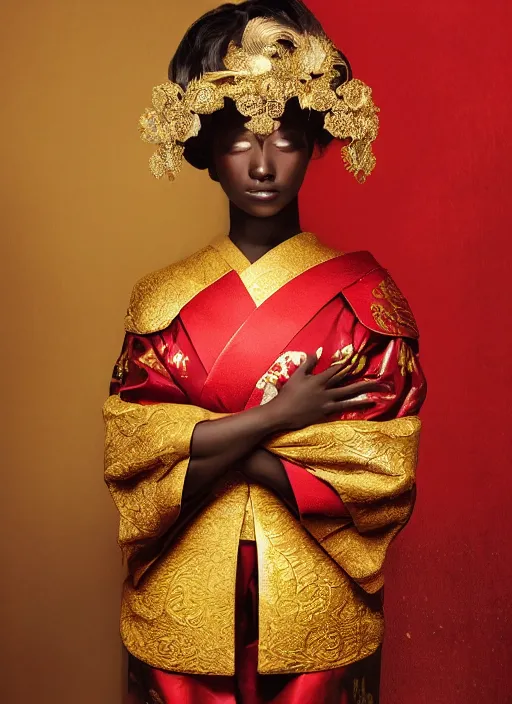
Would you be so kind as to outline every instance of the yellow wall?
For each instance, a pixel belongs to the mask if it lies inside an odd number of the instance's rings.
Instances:
[[[9,704],[120,704],[122,683],[121,650],[118,634],[119,593],[123,571],[115,538],[117,518],[102,479],[102,429],[100,409],[107,392],[111,369],[122,342],[122,322],[131,286],[139,276],[198,248],[225,226],[224,200],[206,175],[188,168],[176,184],[154,181],[146,165],[152,149],[138,140],[137,118],[150,101],[151,86],[166,79],[167,64],[183,31],[197,16],[217,3],[200,0],[188,3],[103,0],[9,0],[2,4],[0,23],[1,120],[2,286],[2,460],[4,480],[0,535],[2,573],[0,594],[2,659],[0,701]]]

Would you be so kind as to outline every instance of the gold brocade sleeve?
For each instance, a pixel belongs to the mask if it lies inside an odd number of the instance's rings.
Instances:
[[[201,421],[223,417],[228,414],[213,413],[196,406],[171,403],[145,405],[123,401],[116,395],[111,395],[105,403],[103,409],[106,432],[105,451],[105,480],[120,514],[119,543],[128,561],[145,542],[163,535],[175,522],[179,516],[184,482],[188,465],[191,439],[195,425]]]
[[[351,520],[335,522],[331,519],[326,529],[321,519],[304,520],[303,524],[319,542],[324,550],[356,581],[369,593],[377,592],[383,584],[382,570],[386,552],[391,541],[411,516],[414,499],[415,472],[421,423],[417,417],[406,417],[387,421],[337,421],[313,425],[303,429],[276,436],[267,444],[267,448],[276,454],[304,466],[313,474],[326,482],[337,492],[350,514]]]
[[[240,532],[249,492],[254,511],[259,573],[259,672],[268,674],[314,671],[347,665],[372,653],[382,641],[383,623],[380,607],[364,597],[354,581],[372,593],[382,584],[382,565],[387,545],[409,516],[420,422],[415,416],[389,421],[334,421],[275,436],[266,445],[273,453],[297,462],[328,483],[337,491],[350,512],[351,519],[329,519],[316,527],[313,521],[297,521],[273,493],[257,485],[247,486],[244,477],[229,471],[216,488],[211,501],[174,536],[173,525],[177,524],[193,429],[197,422],[224,416],[190,405],[167,403],[146,405],[127,402],[114,395],[105,402],[106,444],[106,480],[121,515],[119,543],[135,567],[124,586],[121,622],[122,640],[130,652],[154,667],[180,672],[232,675],[234,671],[234,625],[236,568]],[[157,547],[146,559],[146,546]]]

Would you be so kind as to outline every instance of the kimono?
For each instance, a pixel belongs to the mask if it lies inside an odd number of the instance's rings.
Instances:
[[[220,237],[191,257],[144,277],[134,288],[125,322],[126,335],[104,410],[106,429],[105,478],[120,515],[119,542],[129,567],[122,598],[121,633],[143,701],[155,703],[256,704],[375,704],[378,700],[380,647],[383,639],[383,565],[388,546],[409,519],[413,507],[420,420],[416,417],[427,391],[418,356],[418,330],[407,302],[389,275],[367,251],[345,254],[322,245],[312,233],[303,232],[285,241],[251,264],[228,237]],[[193,430],[198,422],[214,420],[271,401],[302,362],[314,351],[319,359],[313,374],[337,364],[339,385],[365,379],[378,380],[383,388],[367,395],[371,403],[304,428],[269,436],[263,445],[280,459],[293,489],[299,515],[294,515],[273,491],[248,480],[239,466],[229,468],[206,499],[193,506],[181,505]]]

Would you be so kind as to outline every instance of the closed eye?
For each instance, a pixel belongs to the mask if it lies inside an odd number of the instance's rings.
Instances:
[[[248,140],[238,140],[231,145],[231,151],[234,152],[242,152],[247,151],[252,148],[250,147],[252,146],[250,141]]]
[[[274,144],[278,149],[287,150],[299,150],[307,146],[307,142],[304,133],[299,131],[286,129],[287,130],[283,130],[284,134],[283,133],[275,135]]]
[[[282,138],[275,140],[275,146],[279,148],[289,148],[294,146],[292,142],[292,141]]]

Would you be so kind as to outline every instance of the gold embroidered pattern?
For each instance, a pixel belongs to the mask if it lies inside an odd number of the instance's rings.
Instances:
[[[139,362],[145,365],[167,378],[170,376],[167,370],[160,361],[155,353],[153,349],[150,348],[139,357]]]
[[[246,483],[230,483],[228,476],[224,487],[217,492],[219,496],[204,508],[145,575],[135,588],[130,577],[125,581],[121,617],[121,633],[124,644],[131,653],[151,666],[172,671],[199,674],[234,675],[234,620],[237,559],[240,533],[248,491]]]
[[[325,113],[324,128],[336,138],[350,139],[350,143],[341,149],[345,166],[363,183],[376,164],[371,145],[378,135],[379,122],[377,115],[379,108],[373,103],[371,88],[358,79],[346,80],[347,63],[326,35],[301,34],[269,18],[257,17],[247,22],[240,47],[231,41],[224,59],[225,70],[204,73],[200,78],[191,81],[185,90],[175,83],[168,81],[155,87],[152,96],[152,108],[145,111],[139,122],[142,140],[159,146],[150,160],[150,170],[157,179],[165,175],[172,181],[181,169],[185,141],[199,134],[201,127],[199,115],[208,115],[222,109],[226,98],[233,100],[240,114],[247,117],[246,128],[259,135],[267,136],[278,128],[288,100],[297,97],[301,108]]]
[[[377,496],[382,499],[395,497],[411,489],[414,483],[414,472],[417,456],[417,448],[421,423],[419,419],[411,416],[387,421],[337,421],[320,423],[274,437],[267,444],[268,449],[291,460],[297,460],[311,468],[316,474],[338,488],[338,492],[345,503],[372,503]]]
[[[401,340],[398,355],[398,363],[400,370],[402,376],[407,376],[407,374],[417,372],[417,365],[416,361],[415,356],[411,348],[405,341]]]
[[[248,263],[240,277],[258,307],[284,284],[316,265],[342,255],[339,251],[326,247],[311,233],[300,233],[276,246],[255,262],[251,264],[227,236],[217,238],[213,243],[187,258],[143,277],[134,287],[125,321],[125,329],[129,332],[146,334],[165,329],[179,313],[182,308],[198,294],[233,269],[233,258],[236,257],[240,268],[243,260]]]
[[[388,276],[377,287],[373,289],[372,294],[379,302],[374,302],[371,306],[371,310],[375,321],[383,331],[393,334],[402,334],[404,327],[409,328],[417,337],[418,331],[416,323],[407,301],[392,279]]]
[[[340,365],[340,369],[336,375],[336,379],[341,379],[350,374],[357,375],[365,368],[367,361],[366,355],[362,354],[362,349],[356,352],[354,350],[354,346],[350,344],[336,351],[332,357],[332,363]]]
[[[181,350],[175,345],[172,350],[172,354],[170,362],[171,364],[176,370],[181,378],[188,378],[188,371],[187,366],[190,360],[188,356],[184,354],[182,350]]]
[[[338,251],[323,245],[311,232],[302,232],[274,247],[244,270],[240,276],[246,288],[256,305],[259,306],[288,282],[317,265],[343,255]]]
[[[421,423],[417,417],[408,417],[387,421],[338,421],[317,424],[273,438],[266,446],[274,453],[303,465],[313,474],[326,482],[337,492],[351,516],[352,526],[347,526],[341,520],[339,531],[330,531],[321,541],[323,549],[356,581],[368,592],[376,592],[383,584],[382,570],[387,548],[394,537],[406,523],[412,511],[413,503],[412,490],[414,483]]]
[[[332,533],[339,531],[344,525],[340,518],[331,518],[317,515],[311,516],[307,515],[301,517],[301,521],[311,535],[320,543]],[[348,524],[351,523],[351,518],[347,518],[344,523]]]
[[[232,269],[240,275],[244,270],[251,266],[251,262],[247,259],[240,249],[236,246],[228,236],[224,235],[219,235],[211,242],[211,246],[222,256]]]
[[[128,558],[132,555],[140,541],[161,535],[176,519],[179,515],[183,485],[188,464],[190,442],[195,425],[202,420],[223,417],[228,414],[217,414],[198,407],[172,403],[147,405],[125,402],[115,395],[111,395],[102,408],[106,431],[105,446],[105,479],[120,514],[119,543]]]
[[[155,332],[166,328],[179,313],[181,309],[199,293],[231,270],[229,265],[212,246],[208,246],[185,259],[143,277],[134,287],[125,321],[125,329],[129,332],[144,334]]]
[[[323,531],[299,523],[273,494],[256,485],[250,486],[258,554],[260,601],[259,671],[264,674],[313,671],[345,665],[375,651],[382,638],[382,612],[370,610],[355,582],[370,592],[382,585],[382,565],[388,543],[409,517],[420,422],[416,417],[387,421],[334,421],[272,437],[265,446],[277,455],[297,462],[336,489],[350,513],[350,525],[345,517]],[[234,673],[234,607],[237,553],[250,488],[240,473],[228,473],[219,485],[212,500],[166,548],[140,567],[124,583],[121,624],[122,639],[129,651],[149,665],[178,672],[227,675]],[[170,403],[146,406],[125,402],[112,395],[104,406],[106,429],[105,478],[120,513],[120,545],[130,559],[140,548],[165,534],[178,518],[192,432],[197,421],[228,416],[209,412],[197,407]]]
[[[254,486],[251,490],[254,508],[259,563],[262,567],[259,579],[259,633],[258,670],[268,675],[286,672],[309,672],[340,667],[361,659],[373,653],[381,643],[383,635],[383,614],[371,610],[360,597],[346,574],[329,558],[272,493],[262,487]]]

